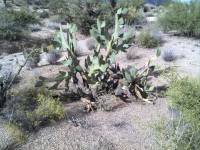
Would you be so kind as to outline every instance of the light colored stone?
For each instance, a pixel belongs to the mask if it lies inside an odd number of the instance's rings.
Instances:
[[[49,65],[50,64],[48,60],[49,58],[48,57],[48,53],[44,52],[45,53],[40,54],[40,60],[38,64],[38,66],[42,66]]]

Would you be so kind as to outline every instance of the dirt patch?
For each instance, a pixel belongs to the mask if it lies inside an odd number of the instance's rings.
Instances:
[[[73,121],[71,120],[67,120],[57,125],[49,127],[44,128],[34,135],[31,136],[27,144],[19,148],[21,150],[25,149],[34,150],[50,149],[65,150],[77,150],[84,149],[91,150],[95,149],[108,150],[133,150],[154,149],[154,136],[150,125],[154,122],[160,118],[169,118],[170,114],[167,107],[166,100],[164,99],[159,99],[155,105],[144,105],[140,103],[133,103],[126,106],[115,111],[111,112],[99,111],[95,113],[91,113],[83,116],[77,116],[75,111],[71,117],[74,117]],[[78,125],[73,122],[79,122]],[[72,106],[71,108],[75,110]]]

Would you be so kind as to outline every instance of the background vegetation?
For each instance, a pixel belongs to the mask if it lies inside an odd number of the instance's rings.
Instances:
[[[28,25],[31,24],[37,23],[38,21],[34,15],[34,14],[26,10],[15,11],[13,10],[8,10],[4,9],[6,10],[0,10],[0,21],[1,19],[0,26],[0,39],[13,40],[18,40],[23,35],[23,31],[27,30]]]
[[[166,31],[175,30],[179,32],[184,35],[189,36],[199,37],[200,35],[200,5],[199,1],[191,1],[190,3],[176,2],[170,3],[170,4],[166,6],[166,9],[159,19],[160,24],[163,28]]]
[[[168,90],[167,93],[168,99],[169,97],[171,107],[175,108],[176,109],[182,114],[177,121],[173,123],[170,127],[169,127],[166,123],[164,128],[165,132],[163,135],[164,135],[166,139],[162,141],[169,141],[168,146],[175,147],[174,149],[183,150],[189,149],[190,150],[196,150],[199,148],[200,144],[200,137],[199,135],[200,129],[200,81],[199,79],[185,78],[181,78],[183,79],[175,79]]]

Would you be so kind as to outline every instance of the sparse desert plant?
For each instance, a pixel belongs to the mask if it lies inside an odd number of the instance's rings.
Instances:
[[[37,65],[40,60],[40,56],[41,50],[40,49],[36,49],[32,51],[35,51],[33,52],[24,52],[24,54],[27,60],[26,65],[27,68],[29,69],[33,69],[33,68],[37,67]]]
[[[141,20],[144,20],[144,16],[143,18],[142,14],[139,9],[142,8],[143,4],[144,4],[144,0],[118,0],[117,3],[117,7],[120,8],[127,8],[127,13],[124,17],[127,24],[131,24],[139,22],[141,22]]]
[[[57,99],[52,98],[52,96],[50,96],[42,94],[38,94],[36,98],[36,101],[37,105],[35,109],[31,112],[29,112],[27,113],[28,117],[32,123],[34,127],[36,127],[40,125],[49,123],[50,122],[58,120],[63,119],[65,115],[64,108],[59,100]]]
[[[129,6],[133,7],[133,6],[137,9],[141,8],[143,6],[144,2],[144,0],[118,0],[117,4],[119,8],[120,7],[128,8]]]
[[[164,50],[162,54],[162,57],[165,61],[170,62],[175,60],[176,58],[175,52],[171,49],[166,49],[168,50]]]
[[[164,11],[161,15],[159,19],[160,25],[162,26],[165,31],[175,30],[184,35],[189,36],[199,37],[200,35],[200,5],[199,1],[191,1],[188,3],[181,2],[177,1],[178,2],[173,2],[166,7],[166,11]],[[177,15],[174,15],[175,14]]]
[[[6,130],[10,136],[11,136],[14,141],[14,145],[13,146],[15,145],[16,146],[20,144],[21,144],[25,143],[26,139],[26,136],[24,132],[22,132],[24,131],[20,129],[17,125],[10,123],[9,122],[6,126]]]
[[[183,113],[183,115],[188,121],[193,122],[198,126],[200,125],[200,121],[199,117],[200,111],[200,91],[199,93],[200,87],[200,83],[199,79],[184,78],[182,79],[177,79],[173,80],[171,85],[167,92],[167,96],[169,97],[170,103],[172,106],[176,108]]]
[[[61,103],[58,99],[54,99],[49,91],[44,90],[44,88],[37,89],[31,88],[26,90],[12,93],[13,94],[9,96],[9,100],[7,101],[5,106],[2,112],[2,114],[11,124],[15,124],[16,125],[20,128],[25,131],[32,131],[38,128],[42,125],[48,124],[48,123],[62,119],[65,115],[64,109]]]
[[[151,31],[145,30],[143,31],[139,34],[139,35],[137,39],[139,45],[140,45],[146,48],[153,48],[157,47],[160,43],[160,40],[153,36],[150,32]]]
[[[72,22],[77,25],[78,29],[84,34],[88,35],[90,30],[92,26],[96,24],[96,20],[97,18],[106,19],[107,21],[111,19],[108,18],[112,18],[111,12],[112,14],[112,8],[109,4],[108,2],[103,2],[96,0],[89,0],[85,1],[77,0],[56,0],[54,1],[50,1],[49,5],[50,9],[51,10],[56,14],[58,14],[64,17],[69,21],[67,22]]]
[[[198,150],[200,145],[199,139],[200,140],[199,132],[200,132],[199,128],[195,128],[191,123],[187,122],[185,122],[184,118],[181,117],[181,118],[174,120],[162,120],[155,124],[154,123],[155,135],[155,148],[161,150],[167,150],[165,149],[174,150]]]
[[[1,19],[0,26],[0,39],[12,40],[16,40],[22,37],[23,33],[23,31],[27,29],[28,28],[28,24],[37,23],[37,20],[34,15],[30,13],[27,11],[23,10],[19,11],[1,10],[0,13],[0,21]]]

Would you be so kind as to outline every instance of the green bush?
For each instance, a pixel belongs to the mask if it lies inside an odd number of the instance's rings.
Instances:
[[[164,119],[160,121],[153,125],[153,127],[155,130],[155,149],[164,150],[199,150],[200,144],[200,132],[199,128],[197,128],[193,127],[193,125],[189,123],[184,121],[184,118],[180,117],[179,119],[172,120],[168,120]]]
[[[144,19],[144,16],[140,13],[139,9],[142,8],[143,4],[144,4],[144,0],[118,0],[117,7],[119,8],[123,7],[121,8],[127,8],[128,10],[127,14],[125,16],[126,21],[128,24],[132,24],[136,22],[136,21],[139,22]]]
[[[166,9],[167,9],[159,18],[159,22],[165,31],[175,30],[179,32],[184,35],[189,36],[199,37],[200,35],[200,2],[198,1],[193,1],[189,3],[175,2],[174,2],[169,5],[167,5]]]
[[[142,47],[149,48],[153,48],[157,47],[160,43],[160,39],[158,39],[152,35],[151,34],[149,31],[142,31],[137,38],[137,40],[138,44],[142,46]]]
[[[12,40],[16,40],[20,38],[22,35],[23,31],[27,29],[27,25],[29,24],[36,23],[37,21],[36,17],[32,14],[24,10],[19,11],[15,11],[1,10],[0,13],[0,21],[1,19],[0,26],[0,39]]]
[[[200,124],[200,80],[198,79],[194,79],[184,78],[182,79],[173,81],[171,86],[170,87],[167,92],[167,96],[169,97],[171,105],[175,107],[182,112],[185,118],[189,121],[194,122],[198,127]]]
[[[112,17],[111,12],[112,14],[112,8],[107,2],[103,3],[97,0],[88,0],[84,1],[78,0],[56,0],[54,1],[50,1],[49,6],[51,11],[52,11],[56,14],[58,14],[66,18],[68,22],[72,22],[76,24],[81,33],[85,34],[89,34],[89,32],[93,25],[96,24],[96,20],[97,18],[101,18],[103,20],[111,20],[108,18]]]
[[[128,8],[128,12],[126,16],[126,19],[127,23],[134,23],[135,20],[141,19],[141,14],[138,13],[139,8],[141,7],[144,2],[143,0],[123,0],[118,1],[116,6],[113,8],[109,1],[89,0],[81,1],[83,0],[53,0],[55,1],[50,1],[49,6],[50,10],[56,14],[58,14],[61,16],[66,18],[68,22],[76,24],[78,28],[81,32],[82,33],[87,35],[92,27],[92,26],[96,24],[96,21],[98,17],[100,20],[104,20],[108,21],[106,23],[107,27],[110,27],[114,25],[113,18],[115,13],[117,9],[122,7],[123,8],[127,7]]]
[[[14,141],[14,144],[18,145],[19,144],[24,144],[26,142],[27,136],[26,138],[25,133],[16,125],[11,123],[6,125],[6,129],[7,133],[11,136]]]
[[[39,126],[37,125],[43,124],[47,122],[50,122],[64,118],[65,112],[64,114],[64,109],[60,102],[59,103],[58,99],[54,99],[50,96],[47,96],[42,94],[38,94],[37,97],[37,106],[34,111],[27,113],[28,114],[28,118],[30,118],[34,126]]]
[[[56,121],[63,118],[65,114],[64,109],[62,105],[58,100],[53,98],[50,93],[42,89],[34,90],[36,89],[30,89],[22,92],[16,93],[13,94],[7,102],[5,107],[2,112],[3,116],[8,119],[11,123],[16,125],[20,128],[26,131],[32,131],[38,128],[42,125],[48,124],[49,123],[53,121]]]

